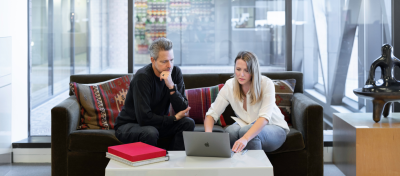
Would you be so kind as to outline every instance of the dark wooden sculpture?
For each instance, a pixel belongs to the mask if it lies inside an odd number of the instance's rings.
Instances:
[[[388,116],[390,107],[392,103],[390,102],[395,102],[400,101],[400,81],[397,81],[394,76],[394,70],[395,66],[400,66],[400,60],[396,58],[393,54],[393,48],[390,44],[386,44],[382,46],[382,56],[375,60],[371,65],[368,78],[363,88],[355,89],[353,91],[357,96],[368,99],[371,99],[373,103],[373,119],[375,122],[379,122],[383,111],[384,118]],[[377,67],[380,67],[382,72],[381,77],[383,83],[378,83],[378,81],[375,81],[375,71]]]

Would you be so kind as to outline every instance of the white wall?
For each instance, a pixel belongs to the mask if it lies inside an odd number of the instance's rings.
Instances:
[[[28,65],[28,50],[27,45],[28,39],[27,30],[28,32],[27,21],[27,0],[0,0],[0,37],[12,36],[12,142],[18,141],[28,137],[28,94],[27,83],[28,75],[27,69]]]
[[[12,29],[13,44],[12,46],[13,50],[12,52],[13,58],[12,65],[12,90],[13,88],[12,97],[13,98],[12,105],[12,119],[12,141],[14,142],[28,137],[28,70],[28,20],[27,16],[28,12],[27,10],[28,0],[14,0],[12,1],[8,1],[11,6],[12,15],[10,15],[12,24],[11,23]]]
[[[6,17],[9,17],[9,13],[11,12],[10,7],[10,2],[7,0],[0,0],[0,37],[4,37],[11,36],[11,29],[9,26],[11,23],[11,19]]]

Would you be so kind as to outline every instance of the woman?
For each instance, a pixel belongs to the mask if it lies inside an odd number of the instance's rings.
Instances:
[[[285,142],[286,136],[289,132],[289,128],[280,110],[275,103],[275,87],[273,81],[267,77],[261,75],[259,70],[259,65],[257,57],[253,53],[246,51],[239,52],[235,60],[235,72],[234,77],[226,81],[225,85],[220,91],[215,101],[211,106],[206,114],[205,123],[205,132],[212,132],[213,126],[225,109],[229,103],[235,112],[236,116],[248,125],[241,127],[237,122],[226,128],[226,130],[229,134],[232,150],[234,152],[240,152],[245,148],[251,150],[262,150],[269,152],[276,150]]]

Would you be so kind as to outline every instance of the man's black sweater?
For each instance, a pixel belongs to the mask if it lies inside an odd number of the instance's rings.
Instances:
[[[160,81],[160,78],[155,75],[151,63],[138,70],[131,82],[124,105],[116,120],[115,127],[115,131],[120,126],[129,123],[137,123],[141,126],[153,126],[157,128],[163,128],[173,124],[175,117],[173,116],[168,116],[170,103],[177,114],[180,111],[185,110],[188,106],[188,102],[185,93],[185,88],[181,71],[179,67],[174,66],[171,75],[173,82],[177,85],[176,90],[177,90],[174,94],[170,95],[169,89],[165,84],[164,80]]]

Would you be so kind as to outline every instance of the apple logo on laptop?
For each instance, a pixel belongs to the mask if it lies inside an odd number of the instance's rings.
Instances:
[[[204,145],[207,147],[209,147],[209,143],[207,141]]]

